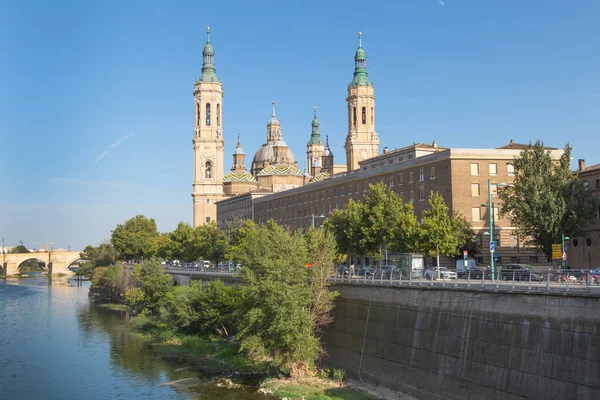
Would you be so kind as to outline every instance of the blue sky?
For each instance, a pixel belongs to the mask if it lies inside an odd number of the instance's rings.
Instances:
[[[139,213],[156,218],[160,231],[172,230],[180,220],[191,222],[193,106],[192,84],[200,73],[206,26],[211,26],[217,73],[224,86],[223,122],[228,167],[239,131],[248,159],[265,140],[272,99],[286,139],[302,168],[314,104],[318,109],[322,135],[328,134],[337,163],[344,163],[343,143],[346,133],[346,88],[352,77],[358,30],[362,30],[369,74],[376,91],[376,128],[383,146],[400,147],[413,142],[436,142],[447,147],[497,147],[510,141],[526,142],[540,138],[548,145],[561,147],[568,141],[574,146],[573,158],[585,158],[589,164],[600,162],[600,111],[600,1],[520,0],[286,1],[217,1],[161,2],[0,1],[0,167],[2,183],[0,191],[0,235],[10,245],[22,240],[31,248],[49,240],[54,246],[77,249],[106,240],[114,226]]]

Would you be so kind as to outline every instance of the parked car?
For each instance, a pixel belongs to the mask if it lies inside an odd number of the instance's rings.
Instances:
[[[384,279],[389,279],[391,274],[392,279],[400,279],[400,274],[401,276],[402,271],[400,267],[385,265],[381,267],[381,275],[382,273]]]
[[[365,274],[367,278],[371,278],[375,275],[375,271],[373,268],[369,267],[360,267],[358,270],[358,276],[365,276]]]
[[[596,277],[600,277],[600,268],[598,268],[590,270],[589,274]]]
[[[439,267],[439,275],[440,279],[456,279],[457,277],[456,272],[452,271],[445,267]],[[429,280],[436,280],[438,277],[438,267],[432,267],[428,269],[427,269],[424,274],[425,278]]]
[[[460,270],[457,274],[458,278],[471,279],[481,279],[483,274],[483,272],[480,268],[476,267],[470,267],[472,268],[464,269]],[[488,277],[489,273],[486,277],[487,279]]]
[[[529,265],[517,264],[510,264],[502,266],[500,274],[501,279],[506,281],[509,280],[522,280],[543,281],[545,278],[544,274],[533,267]]]

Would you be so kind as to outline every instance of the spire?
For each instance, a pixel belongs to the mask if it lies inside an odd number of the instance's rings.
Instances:
[[[214,50],[210,42],[210,27],[207,27],[207,40],[203,50],[203,59],[202,72],[199,81],[204,82],[218,82],[215,72],[216,72],[214,65]]]
[[[314,108],[314,117],[312,121],[312,130],[311,137],[309,142],[309,146],[311,144],[316,144],[321,145],[323,144],[320,136],[319,127],[319,122],[317,118],[316,111],[316,105]]]
[[[242,148],[241,149],[240,138],[240,133],[238,133],[238,136],[237,145],[235,149],[233,154],[235,155],[240,154],[245,154]]]
[[[323,154],[324,157],[333,156],[333,154],[331,152],[328,140],[328,135],[326,135],[326,142]]]
[[[272,116],[267,125],[267,126],[276,125],[280,125],[280,124],[276,117],[275,112],[275,103],[276,102],[272,101]]]
[[[362,47],[362,32],[358,32],[358,48],[356,51],[354,59],[355,59],[355,64],[354,77],[351,83],[352,86],[366,86],[370,85],[368,78],[368,75],[366,67],[366,56],[364,51]]]

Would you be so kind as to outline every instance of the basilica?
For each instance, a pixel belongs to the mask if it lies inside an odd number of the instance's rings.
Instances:
[[[366,56],[362,46],[362,36],[359,32],[359,43],[354,57],[355,65],[353,78],[348,87],[347,97],[348,119],[348,132],[345,143],[346,165],[336,165],[327,139],[322,140],[315,106],[310,138],[307,143],[305,168],[301,170],[296,159],[284,139],[280,123],[275,114],[275,103],[272,104],[272,114],[267,123],[266,142],[255,152],[249,172],[245,163],[245,153],[242,148],[239,133],[230,171],[225,172],[223,122],[221,113],[223,97],[222,82],[217,78],[214,61],[215,53],[210,40],[210,28],[207,28],[207,41],[203,51],[203,63],[200,77],[195,81],[193,94],[195,115],[193,145],[194,153],[193,206],[193,220],[194,226],[216,221],[218,202],[245,194],[271,194],[326,180],[337,174],[353,171],[359,168],[358,162],[378,155],[379,139],[374,127],[375,98],[373,85],[369,81],[366,66]]]

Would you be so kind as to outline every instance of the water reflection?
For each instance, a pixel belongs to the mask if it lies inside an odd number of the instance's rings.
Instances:
[[[212,380],[190,365],[181,360],[165,360],[152,350],[149,344],[130,334],[126,328],[127,313],[108,310],[93,306],[88,299],[89,284],[78,285],[77,281],[61,278],[40,277],[15,280],[0,281],[0,399],[132,399],[136,398],[153,399],[199,399],[266,400],[265,396],[255,394],[255,388],[228,389],[216,386]]]

